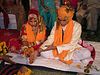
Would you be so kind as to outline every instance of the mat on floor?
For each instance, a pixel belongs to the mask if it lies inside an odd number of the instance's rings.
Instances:
[[[86,68],[78,68],[74,66],[70,65],[67,65],[58,60],[48,59],[45,58],[41,56],[37,58],[33,64],[29,64],[27,58],[23,57],[20,55],[11,53],[10,55],[11,55],[14,57],[11,59],[17,63],[28,65],[33,66],[40,66],[54,69],[64,71],[76,72],[85,73],[84,70]],[[93,45],[96,51],[96,57],[92,67],[91,66],[90,73],[88,74],[99,75],[100,75],[100,43],[98,42],[94,42],[86,41],[89,43]]]

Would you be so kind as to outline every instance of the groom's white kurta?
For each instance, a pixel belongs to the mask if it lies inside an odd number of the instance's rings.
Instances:
[[[73,22],[74,25],[73,30],[71,42],[67,44],[63,44],[59,46],[57,46],[58,53],[60,53],[64,50],[70,50],[70,54],[69,52],[68,54],[64,59],[64,60],[68,60],[72,59],[76,61],[79,61],[84,59],[88,59],[89,60],[84,62],[86,65],[91,59],[91,55],[90,51],[84,48],[77,43],[80,41],[81,31],[82,33],[81,28],[81,26],[78,22],[74,21]],[[50,35],[46,41],[45,41],[41,47],[42,49],[46,49],[45,45],[46,46],[47,45],[52,45],[54,41],[55,30],[56,28],[56,21],[55,24],[52,30]],[[41,55],[47,58],[58,59],[60,58],[55,58],[52,53],[52,50],[49,51],[41,52]],[[64,30],[65,32],[65,30],[67,26],[66,26],[62,28]],[[81,50],[78,50],[79,49]]]

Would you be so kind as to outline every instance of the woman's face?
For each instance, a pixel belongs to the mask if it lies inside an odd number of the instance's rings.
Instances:
[[[37,25],[38,20],[37,22],[38,18],[37,15],[33,14],[29,19],[28,22],[30,25],[36,27]]]
[[[62,26],[66,26],[68,24],[69,20],[68,16],[66,16],[62,19],[59,15],[58,17],[58,20]]]

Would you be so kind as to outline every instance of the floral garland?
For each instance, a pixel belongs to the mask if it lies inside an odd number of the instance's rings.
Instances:
[[[0,42],[0,56],[6,55],[8,53],[8,49],[6,45],[6,42]]]

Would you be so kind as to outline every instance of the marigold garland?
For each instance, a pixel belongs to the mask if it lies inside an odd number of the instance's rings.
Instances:
[[[0,42],[0,56],[5,55],[8,53],[8,49],[6,45],[6,42]]]

